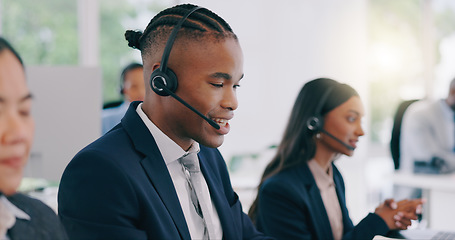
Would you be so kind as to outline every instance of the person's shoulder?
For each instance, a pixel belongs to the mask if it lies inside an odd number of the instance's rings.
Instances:
[[[407,123],[418,120],[421,121],[427,121],[430,123],[444,116],[446,116],[448,107],[443,99],[435,100],[430,100],[424,99],[426,100],[420,100],[413,103],[406,110],[403,118],[403,122]],[[451,112],[451,110],[448,111]]]
[[[54,210],[53,210],[47,205],[41,201],[37,199],[33,198],[21,193],[17,193],[13,195],[8,197],[8,200],[12,203],[17,207],[27,213],[32,219],[35,218],[41,218],[56,217],[56,214]]]
[[[435,101],[436,100],[431,100],[423,99],[425,100],[420,100],[413,103],[409,105],[408,109],[406,110],[406,114],[426,114],[436,106],[440,104],[440,102],[439,100]]]
[[[274,187],[282,185],[286,185],[290,176],[289,171],[287,170],[280,172],[264,180],[263,184],[262,185],[263,188],[267,188]]]
[[[29,239],[29,237],[33,237],[33,239],[68,239],[65,229],[61,223],[59,218],[54,210],[40,200],[30,197],[21,193],[17,193],[13,195],[8,197],[8,200],[18,208],[25,212],[31,218],[27,221],[22,221],[22,225],[27,224],[27,231],[19,230],[13,227],[14,231],[14,238],[23,239]]]
[[[109,171],[121,173],[125,171],[135,169],[131,166],[136,166],[147,156],[147,152],[143,149],[145,145],[149,148],[155,147],[159,152],[157,147],[152,142],[153,138],[143,138],[141,139],[135,138],[126,129],[123,123],[120,123],[113,129],[89,144],[76,153],[66,167],[62,177],[62,179],[77,172],[81,174],[89,172],[93,173],[93,177],[97,178],[100,174],[95,172],[100,171],[106,172],[109,168]]]
[[[94,159],[101,159],[114,160],[118,158],[127,154],[131,154],[134,150],[134,145],[132,141],[122,129],[114,129],[92,142],[82,149],[74,156],[73,160],[78,159],[88,159],[90,162]]]
[[[116,126],[108,132],[101,136],[97,139],[90,143],[82,149],[81,150],[80,152],[90,151],[95,150],[102,151],[106,151],[106,150],[110,152],[114,151],[119,147],[124,147],[129,144],[124,143],[127,142],[131,142],[130,138],[123,127],[122,124],[117,124],[117,126]]]
[[[293,192],[297,188],[301,188],[306,184],[310,183],[310,176],[312,176],[310,172],[307,172],[310,174],[305,174],[305,167],[303,163],[298,165],[290,167],[266,179],[263,183],[261,188],[266,189],[283,189],[281,190],[287,189]]]

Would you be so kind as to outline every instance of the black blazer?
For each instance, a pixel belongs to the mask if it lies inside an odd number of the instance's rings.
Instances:
[[[77,239],[190,239],[190,234],[172,181],[164,161],[152,135],[136,112],[139,102],[133,102],[119,125],[103,136],[79,152],[71,161],[64,172],[61,181],[58,198],[59,214],[70,238]],[[244,214],[237,195],[232,189],[226,165],[218,150],[201,146],[199,156],[202,172],[207,182],[211,197],[217,210],[223,230],[223,239],[258,239],[265,237],[255,229],[248,217]]]
[[[6,198],[17,207],[29,215],[31,219],[30,220],[16,219],[16,223],[12,228],[8,230],[8,234],[11,240],[19,240],[21,239],[28,240],[32,239],[37,240],[49,240],[68,239],[66,233],[57,216],[53,210],[39,200],[31,198],[19,193]]]
[[[333,239],[333,235],[327,213],[318,188],[314,178],[307,164],[304,163],[286,170],[266,180],[263,184],[259,191],[257,222],[258,229],[268,235],[281,239],[319,239],[328,240]],[[389,229],[385,222],[378,215],[371,213],[358,224],[354,227],[347,211],[345,197],[345,188],[343,179],[337,168],[332,163],[334,181],[342,213],[344,230],[343,239],[360,239],[365,240],[372,239],[376,235],[386,235]]]

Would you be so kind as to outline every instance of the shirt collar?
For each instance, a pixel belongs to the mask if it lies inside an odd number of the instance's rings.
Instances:
[[[317,185],[320,190],[322,190],[326,189],[330,187],[334,184],[333,177],[333,168],[331,164],[329,165],[328,172],[327,172],[317,163],[315,159],[313,159],[308,162],[308,165],[315,179]]]
[[[183,156],[187,155],[191,153],[198,153],[200,149],[198,143],[194,142],[188,151],[185,151],[176,143],[160,130],[148,117],[144,112],[141,107],[142,103],[137,106],[136,111],[144,123],[147,127],[154,138],[164,160],[167,165],[175,161]]]
[[[30,219],[31,219],[29,215],[20,209],[12,203],[3,195],[2,196],[1,194],[0,199],[9,212],[13,214],[16,218],[30,221]]]

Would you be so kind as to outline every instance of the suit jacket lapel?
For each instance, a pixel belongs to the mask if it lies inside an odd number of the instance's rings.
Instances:
[[[227,240],[230,239],[241,239],[241,236],[238,236],[238,234],[233,227],[235,224],[230,209],[230,205],[227,200],[224,191],[223,185],[220,181],[214,174],[216,171],[216,169],[211,169],[209,164],[206,162],[211,161],[215,161],[215,159],[209,159],[201,153],[198,154],[200,161],[201,170],[207,183],[210,192],[210,196],[214,204],[218,214],[223,231],[223,239]]]
[[[304,184],[307,190],[309,197],[308,202],[309,200],[308,206],[310,206],[308,210],[312,219],[317,237],[317,239],[333,239],[333,235],[331,229],[330,224],[326,210],[323,202],[321,196],[320,192],[317,186],[314,178],[307,164],[305,163],[301,165],[300,175],[298,179],[304,179]]]
[[[122,120],[122,124],[126,131],[130,136],[137,150],[146,156],[141,162],[141,164],[157,192],[172,218],[179,232],[182,239],[190,239],[190,235],[189,231],[177,194],[165,163],[153,137],[150,132],[136,112],[139,102],[133,102]]]
[[[336,167],[332,164],[333,166],[334,180],[336,191],[338,198],[339,203],[340,201],[341,213],[342,211],[343,225],[344,230],[345,232],[347,226],[352,226],[352,222],[349,217],[347,207],[346,209],[346,204],[344,187],[344,183],[342,182],[341,175]]]

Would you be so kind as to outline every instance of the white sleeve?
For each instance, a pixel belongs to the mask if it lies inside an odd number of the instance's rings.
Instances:
[[[448,148],[444,138],[443,140],[438,132],[445,131],[449,134],[450,129],[437,129],[440,128],[446,128],[448,122],[443,122],[449,120],[453,123],[452,119],[448,119],[443,116],[436,116],[439,112],[434,110],[435,105],[426,103],[420,103],[415,105],[411,105],[406,111],[403,117],[401,128],[400,151],[400,168],[404,171],[412,171],[413,167],[414,161],[429,161],[434,157],[438,157],[444,159],[451,169],[455,169],[455,154],[452,148]],[[455,136],[455,132],[451,135]]]

